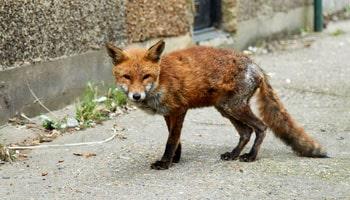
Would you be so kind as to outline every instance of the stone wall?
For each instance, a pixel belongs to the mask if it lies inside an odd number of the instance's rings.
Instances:
[[[239,5],[239,0],[222,0],[221,4],[222,14],[222,28],[224,31],[231,32],[235,32],[237,29],[237,24]]]
[[[124,2],[115,0],[88,1],[84,0],[70,1],[72,0],[44,0],[38,1],[14,0],[0,0],[0,70],[25,64],[30,64],[53,59],[64,56],[69,56],[89,51],[98,48],[108,40],[116,41],[122,43],[126,41],[126,37],[124,17]]]
[[[165,1],[153,0],[128,0],[126,4],[126,15],[127,37],[130,42],[143,41],[151,38],[164,37],[183,35],[189,32],[191,27],[192,15],[190,11],[190,4],[187,3],[187,0],[169,0]]]
[[[144,41],[148,39],[154,38],[185,35],[189,33],[192,20],[192,16],[189,10],[190,5],[187,0],[170,0],[166,1],[152,0],[103,0],[99,1],[77,0],[44,0],[38,1],[16,0],[0,0],[0,71],[6,69],[25,65],[38,63],[71,56],[78,55],[91,50],[97,50],[104,46],[106,41],[112,41],[119,45],[124,45],[128,43]]]

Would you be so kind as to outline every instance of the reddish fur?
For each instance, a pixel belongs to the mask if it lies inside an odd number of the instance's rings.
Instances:
[[[311,157],[325,157],[327,156],[326,152],[322,149],[321,145],[308,135],[301,126],[297,124],[284,107],[268,82],[266,75],[265,78],[261,85],[259,94],[258,95],[259,109],[264,122],[271,128],[275,135],[288,145],[292,147],[295,152],[302,156]]]
[[[174,156],[180,158],[181,151],[180,140],[181,129],[184,117],[188,109],[209,106],[215,106],[223,116],[229,118],[241,136],[240,143],[234,150],[223,155],[224,159],[236,159],[249,139],[253,129],[257,136],[251,152],[244,157],[243,161],[254,161],[265,134],[265,125],[250,111],[249,100],[257,88],[260,88],[259,97],[260,110],[264,122],[272,129],[275,134],[299,154],[303,156],[322,157],[326,156],[320,145],[304,132],[302,128],[297,125],[287,112],[274,92],[262,70],[245,55],[229,50],[197,46],[171,53],[160,58],[161,53],[164,47],[164,42],[160,41],[149,49],[133,49],[124,51],[112,46],[106,46],[115,64],[113,71],[116,78],[117,84],[126,84],[130,91],[144,91],[147,84],[155,83],[155,92],[148,94],[153,97],[158,91],[161,95],[159,104],[155,104],[155,110],[165,108],[166,112],[157,112],[164,115],[168,126],[169,134],[166,150],[162,159],[153,164],[151,168],[162,169],[168,168]],[[129,80],[122,77],[125,73],[133,77]],[[144,74],[149,74],[150,78],[143,80]],[[141,109],[145,102],[138,103]]]
[[[161,73],[160,72],[159,83],[160,87],[164,89],[166,94],[165,101],[172,111],[178,112],[178,109],[185,109],[216,105],[227,93],[233,92],[237,89],[236,84],[233,79],[244,67],[240,62],[247,58],[242,55],[236,54],[232,51],[228,50],[219,50],[207,47],[193,47],[182,51],[175,52],[163,57],[160,63]]]

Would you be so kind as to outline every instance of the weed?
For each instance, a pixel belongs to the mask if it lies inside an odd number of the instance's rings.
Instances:
[[[92,124],[96,123],[100,123],[105,120],[109,119],[109,113],[115,111],[118,107],[126,105],[126,98],[124,94],[115,88],[111,87],[109,88],[105,98],[102,98],[102,101],[98,101],[97,96],[98,98],[98,87],[91,83],[89,83],[84,93],[82,101],[78,101],[76,108],[76,119],[81,123],[83,127],[88,127],[92,126]]]
[[[88,83],[88,87],[86,89],[84,93],[83,98],[80,102],[79,100],[76,107],[76,119],[85,127],[90,127],[92,122],[94,121],[98,121],[99,122],[107,119],[109,117],[104,114],[98,111],[97,106],[98,108],[98,102],[94,101],[97,97],[98,87],[92,84],[93,83]]]
[[[337,36],[341,35],[345,33],[346,32],[340,29],[337,29],[330,34],[333,36]]]
[[[40,118],[42,122],[42,126],[47,130],[53,130],[66,131],[68,127],[69,129],[78,126],[74,124],[78,121],[81,126],[76,128],[83,128],[92,127],[94,124],[99,123],[109,118],[109,114],[115,112],[118,107],[125,107],[127,103],[127,99],[124,93],[120,91],[114,87],[109,87],[107,91],[99,98],[98,87],[92,83],[88,83],[87,88],[86,88],[81,101],[76,102],[75,114],[75,118],[69,117],[67,116],[61,119],[52,119],[45,115],[41,115]],[[0,161],[5,162],[14,161],[16,158],[16,151],[9,149],[4,145],[0,144]]]
[[[309,27],[303,27],[299,29],[299,33],[302,37],[303,36],[310,34],[312,32]]]
[[[58,130],[63,129],[65,128],[64,124],[66,124],[67,118],[67,117],[62,118],[64,119],[58,120],[54,120],[50,118],[45,115],[41,115],[40,118],[42,122],[42,126],[47,130],[54,130],[54,129]]]
[[[127,100],[124,94],[116,88],[112,87],[111,87],[109,88],[108,89],[107,95],[107,99],[105,102],[106,109],[107,109],[112,112],[116,111],[116,108],[122,106],[126,105],[127,104]]]

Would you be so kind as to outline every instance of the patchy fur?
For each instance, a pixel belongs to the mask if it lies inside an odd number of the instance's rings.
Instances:
[[[116,47],[107,46],[109,54],[115,64],[113,71],[118,86],[124,88],[125,93],[132,99],[132,94],[136,93],[143,94],[145,98],[135,102],[136,106],[148,113],[163,115],[168,127],[169,135],[165,151],[162,159],[152,164],[153,169],[167,169],[173,161],[178,162],[181,155],[181,146],[180,139],[182,124],[188,109],[210,106],[214,106],[224,117],[228,118],[237,130],[240,136],[240,140],[234,149],[221,155],[222,160],[233,160],[238,159],[245,162],[255,161],[265,135],[267,126],[271,128],[276,136],[280,138],[296,152],[301,156],[320,157],[326,157],[326,154],[319,144],[313,139],[291,118],[270,85],[262,69],[257,65],[246,55],[229,50],[198,46],[174,52],[161,57],[165,45],[164,41],[160,41],[148,49],[132,49],[123,51]],[[259,88],[258,101],[263,120],[256,117],[249,107],[249,99],[254,95]],[[253,130],[256,136],[252,147],[248,154],[239,155],[249,140]]]

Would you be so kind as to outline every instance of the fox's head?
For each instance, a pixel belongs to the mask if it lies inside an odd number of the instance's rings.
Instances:
[[[135,101],[141,101],[145,99],[148,93],[155,89],[158,85],[158,82],[160,70],[159,62],[160,58],[165,46],[165,42],[161,40],[147,50],[145,49],[135,49],[123,50],[108,43],[106,45],[107,51],[109,55],[112,59],[114,65],[113,70],[113,74],[115,77],[117,86],[127,95],[130,100]]]

